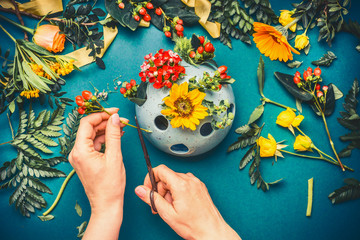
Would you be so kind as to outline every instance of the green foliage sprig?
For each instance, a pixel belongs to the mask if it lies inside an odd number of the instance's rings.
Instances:
[[[9,200],[10,205],[15,204],[15,207],[25,216],[30,217],[30,213],[35,213],[35,208],[40,209],[46,207],[46,202],[41,193],[48,193],[52,194],[51,190],[39,179],[44,178],[62,177],[66,176],[63,172],[54,168],[56,164],[67,160],[62,157],[56,157],[47,159],[43,159],[38,151],[45,153],[53,153],[49,148],[58,145],[52,138],[60,136],[61,125],[64,118],[63,116],[65,105],[62,105],[52,113],[45,109],[36,116],[32,109],[28,115],[24,110],[20,110],[20,117],[19,126],[16,134],[13,139],[9,143],[17,149],[17,157],[10,161],[6,161],[0,169],[0,178],[2,183],[0,189],[11,188],[16,188]]]
[[[337,58],[335,54],[333,52],[329,51],[327,53],[322,56],[319,60],[313,61],[311,63],[316,66],[324,66],[329,67],[333,61]]]
[[[351,132],[339,138],[343,141],[349,141],[350,143],[346,148],[342,150],[339,154],[340,157],[347,157],[351,155],[352,150],[356,148],[360,149],[360,118],[357,112],[357,106],[358,102],[357,97],[359,94],[359,83],[357,79],[355,79],[348,93],[345,98],[345,101],[343,105],[345,111],[339,112],[342,117],[337,119],[340,124],[344,127],[351,130]]]
[[[357,179],[351,178],[348,178],[343,180],[347,184],[331,193],[328,197],[334,205],[335,204],[341,203],[343,202],[360,198],[360,183]]]
[[[246,13],[245,9],[242,8],[237,0],[210,0],[211,4],[211,12],[209,18],[210,21],[216,21],[221,23],[220,41],[225,45],[232,49],[232,43],[231,38],[239,39],[247,44],[251,44],[250,36],[252,33],[254,20]]]
[[[10,49],[7,49],[4,54],[4,56],[2,56],[2,51],[0,46],[0,59],[3,61],[2,68],[5,68],[9,62],[11,62],[13,61],[8,58],[10,54]]]
[[[352,34],[360,40],[360,24],[356,21],[352,21],[351,18],[348,22],[343,24],[343,30]],[[359,43],[356,47],[356,49],[359,53],[360,51],[360,45]]]
[[[272,23],[277,24],[278,22],[278,17],[272,9],[269,0],[240,0],[245,3],[244,4],[245,8],[249,9],[249,15],[255,15],[258,22],[262,22],[267,24],[271,24]]]

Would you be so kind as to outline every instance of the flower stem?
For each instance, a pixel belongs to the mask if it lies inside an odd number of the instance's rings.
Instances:
[[[13,40],[16,44],[16,39],[1,25],[0,26],[0,28]],[[1,14],[0,16],[1,18]]]
[[[296,18],[291,22],[284,27],[286,29],[290,28],[291,26],[295,24],[299,21],[301,17],[297,17],[299,18]]]
[[[0,144],[0,146],[3,145],[7,144],[12,142],[14,140],[11,140]]]
[[[15,9],[15,13],[17,17],[18,18],[21,25],[24,26],[25,26],[24,22],[21,16],[18,5],[15,1],[16,0],[11,0],[12,3]],[[24,39],[27,40],[28,40],[28,36],[26,31],[24,31]]]
[[[75,169],[73,169],[66,178],[63,183],[55,200],[49,209],[42,214],[44,216],[48,215],[51,211],[55,208],[59,201],[68,182],[71,178],[76,172],[75,173]]]
[[[331,146],[334,153],[339,164],[339,165],[343,171],[345,171],[344,167],[340,159],[339,158],[337,153],[333,142],[331,138],[329,130],[327,124],[325,116],[323,112],[321,112],[321,113],[323,120],[326,130],[329,140]]]
[[[285,109],[289,108],[293,111],[296,112],[297,110],[293,108],[291,108],[282,104],[275,102],[265,97],[260,99],[262,100],[260,101],[265,101],[266,103],[270,103],[283,108]]]
[[[31,34],[34,34],[34,30],[28,27],[22,25],[4,16],[0,15],[0,18],[19,28]]]
[[[311,156],[300,154],[295,153],[281,149],[280,151],[279,149],[279,151],[292,155],[300,157],[309,158],[314,159],[323,160],[330,163],[335,165],[339,166],[341,165],[337,162],[334,162],[324,157],[319,157]],[[351,168],[343,165],[345,168],[351,171],[355,171]]]

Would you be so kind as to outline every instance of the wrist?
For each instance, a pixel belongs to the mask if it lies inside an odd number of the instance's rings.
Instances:
[[[192,240],[216,240],[220,239],[233,240],[241,240],[240,236],[222,219],[221,221],[220,221],[212,227],[207,228],[207,229],[198,235],[190,239]]]

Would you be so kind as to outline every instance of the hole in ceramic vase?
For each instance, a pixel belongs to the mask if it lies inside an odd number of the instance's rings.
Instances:
[[[205,123],[201,126],[200,131],[201,136],[209,136],[213,131],[213,129],[210,122],[206,122],[208,123]]]
[[[231,103],[229,108],[227,110],[227,114],[231,112],[232,114],[234,109],[234,104]]]
[[[170,148],[170,149],[173,153],[182,154],[186,154],[188,151],[189,153],[189,151],[188,147],[183,144],[174,144],[176,145],[172,145]]]
[[[161,130],[166,130],[168,127],[169,123],[167,119],[163,116],[159,115],[161,116],[158,116],[156,117],[154,122],[156,127]]]

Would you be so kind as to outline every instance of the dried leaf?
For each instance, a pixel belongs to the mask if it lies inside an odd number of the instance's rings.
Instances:
[[[82,209],[80,205],[79,205],[77,201],[76,202],[75,209],[77,213],[81,218],[82,215]]]
[[[334,60],[337,58],[335,54],[333,52],[329,51],[327,53],[323,55],[324,56],[320,58],[320,59],[316,61],[314,61],[310,62],[314,65],[319,66],[324,66],[329,67],[333,61]]]
[[[287,66],[291,68],[298,68],[302,65],[303,61],[299,62],[301,61],[295,61],[287,63]]]

